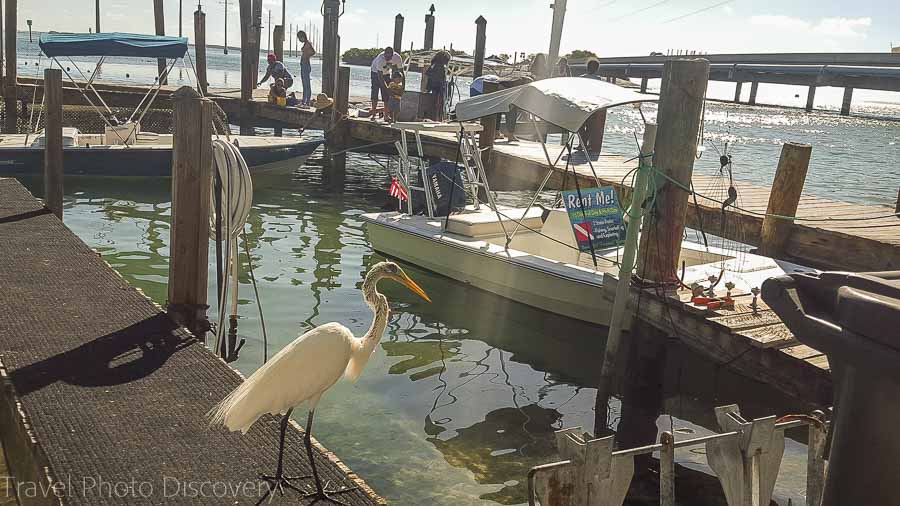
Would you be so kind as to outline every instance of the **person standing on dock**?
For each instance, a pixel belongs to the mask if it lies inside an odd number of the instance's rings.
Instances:
[[[293,86],[293,77],[282,62],[278,61],[274,53],[270,53],[267,57],[268,64],[266,72],[264,76],[258,84],[260,86],[267,81],[270,77],[274,79],[283,79],[285,90]]]
[[[389,99],[389,95],[386,82],[391,76],[393,71],[402,68],[402,61],[399,55],[395,53],[392,47],[386,47],[383,52],[376,56],[371,65],[371,99],[372,103],[370,111],[370,117],[373,118],[378,107],[378,97],[380,92],[383,103],[387,104]]]
[[[430,66],[426,69],[425,74],[427,77],[427,90],[431,99],[431,118],[439,122],[443,121],[444,103],[448,83],[447,78],[447,66],[451,60],[452,56],[449,52],[441,50],[433,55]]]
[[[311,57],[317,53],[308,39],[307,34],[302,30],[297,32],[297,38],[302,45],[301,50],[301,59],[300,64],[301,72],[302,96],[301,105],[306,106],[311,106]]]
[[[590,60],[587,64],[587,73],[581,75],[580,77],[595,79],[602,79],[602,77],[598,74],[599,70],[599,62],[596,60]]]

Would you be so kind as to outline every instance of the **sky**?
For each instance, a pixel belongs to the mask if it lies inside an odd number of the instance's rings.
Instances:
[[[602,56],[643,55],[675,49],[712,53],[737,52],[888,52],[892,42],[900,47],[900,12],[894,0],[858,0],[853,2],[825,0],[568,0],[560,53],[586,48]],[[436,12],[435,47],[454,47],[471,53],[475,43],[475,19],[481,15],[487,19],[487,54],[548,52],[552,11],[549,6],[552,0],[496,0],[492,1],[434,0]],[[421,48],[424,36],[424,17],[432,0],[346,0],[346,12],[340,20],[341,48],[381,46],[391,44],[395,16],[399,13],[405,17],[404,49],[412,43]],[[19,0],[18,27],[27,31],[26,19],[32,19],[34,30],[85,31],[94,24],[94,0]],[[101,30],[154,33],[153,0],[101,0]],[[321,25],[320,0],[286,0],[287,22],[301,27],[311,23]],[[207,16],[207,44],[223,43],[225,0],[203,0],[202,4]],[[228,44],[239,47],[239,24],[237,0],[228,0]],[[178,35],[178,0],[164,0],[167,34]],[[183,34],[193,38],[193,15],[197,1],[184,0]],[[263,23],[271,9],[273,25],[280,21],[282,0],[263,0]],[[261,42],[267,45],[266,27]]]

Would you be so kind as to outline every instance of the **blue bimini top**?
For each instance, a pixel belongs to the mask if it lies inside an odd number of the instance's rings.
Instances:
[[[89,34],[79,33],[46,33],[41,35],[39,45],[42,51],[49,57],[66,56],[110,56],[160,58],[182,58],[188,49],[188,38],[114,32]]]

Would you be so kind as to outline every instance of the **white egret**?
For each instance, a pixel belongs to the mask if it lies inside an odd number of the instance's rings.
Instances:
[[[374,313],[374,319],[368,332],[361,338],[355,337],[348,328],[338,323],[328,323],[306,332],[280,351],[209,412],[213,425],[221,424],[231,431],[246,433],[259,417],[265,414],[282,414],[277,468],[274,476],[260,475],[270,486],[267,495],[277,490],[283,495],[285,487],[302,493],[283,472],[283,458],[285,431],[293,409],[304,402],[308,402],[308,417],[304,440],[317,491],[306,495],[317,500],[335,500],[327,494],[348,490],[326,492],[320,481],[313,456],[311,436],[314,413],[321,396],[342,377],[355,383],[385,331],[390,311],[386,297],[378,292],[376,286],[380,279],[389,279],[399,282],[424,299],[430,301],[426,293],[393,262],[380,262],[371,268],[362,285],[364,300]]]

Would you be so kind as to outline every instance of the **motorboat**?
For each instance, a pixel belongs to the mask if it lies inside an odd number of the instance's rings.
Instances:
[[[141,128],[141,121],[152,106],[167,75],[188,50],[187,38],[123,33],[46,33],[41,35],[39,45],[42,51],[81,94],[86,104],[104,121],[103,133],[86,133],[71,127],[63,128],[63,162],[65,175],[116,176],[171,176],[173,135],[146,131]],[[169,61],[164,72],[127,118],[118,118],[92,83],[107,57],[156,58]],[[299,168],[305,159],[325,141],[302,137],[242,136],[225,134],[221,128],[214,138],[222,138],[237,145],[252,173],[288,172]],[[43,171],[44,142],[43,130],[33,133],[0,135],[0,176],[39,175]],[[71,57],[98,57],[92,76],[84,81],[76,81],[71,72],[82,72]],[[69,65],[61,63],[59,58],[68,58]]]
[[[589,116],[608,108],[654,102],[657,98],[600,81],[580,78],[554,78],[462,101],[456,107],[457,123],[394,123],[402,135],[396,145],[399,161],[392,186],[401,190],[392,192],[406,197],[398,211],[362,214],[371,244],[379,252],[501,296],[560,315],[597,324],[608,325],[613,305],[608,287],[604,288],[604,275],[618,277],[624,252],[624,214],[612,187],[580,188],[577,196],[563,191],[576,206],[547,206],[536,203],[550,176],[546,177],[526,207],[498,205],[487,180],[476,137],[483,128],[471,120],[508,111],[511,105],[572,133],[564,149],[570,154],[585,142],[579,132]],[[723,243],[719,246],[683,241],[680,254],[681,278],[684,285],[709,290],[716,286],[733,294],[750,293],[769,277],[779,275],[794,267]],[[460,146],[458,175],[447,176],[446,167],[427,162],[422,149],[421,135],[432,132],[455,133]],[[605,194],[610,200],[602,210],[584,208],[584,203],[591,194]],[[595,212],[613,218],[606,223],[580,219]],[[418,157],[409,157],[409,138],[414,139]],[[599,239],[602,226],[612,229],[605,242]],[[458,202],[447,202],[447,193],[466,196]],[[549,146],[544,145],[548,166],[554,166]],[[591,247],[584,248],[585,238]]]

